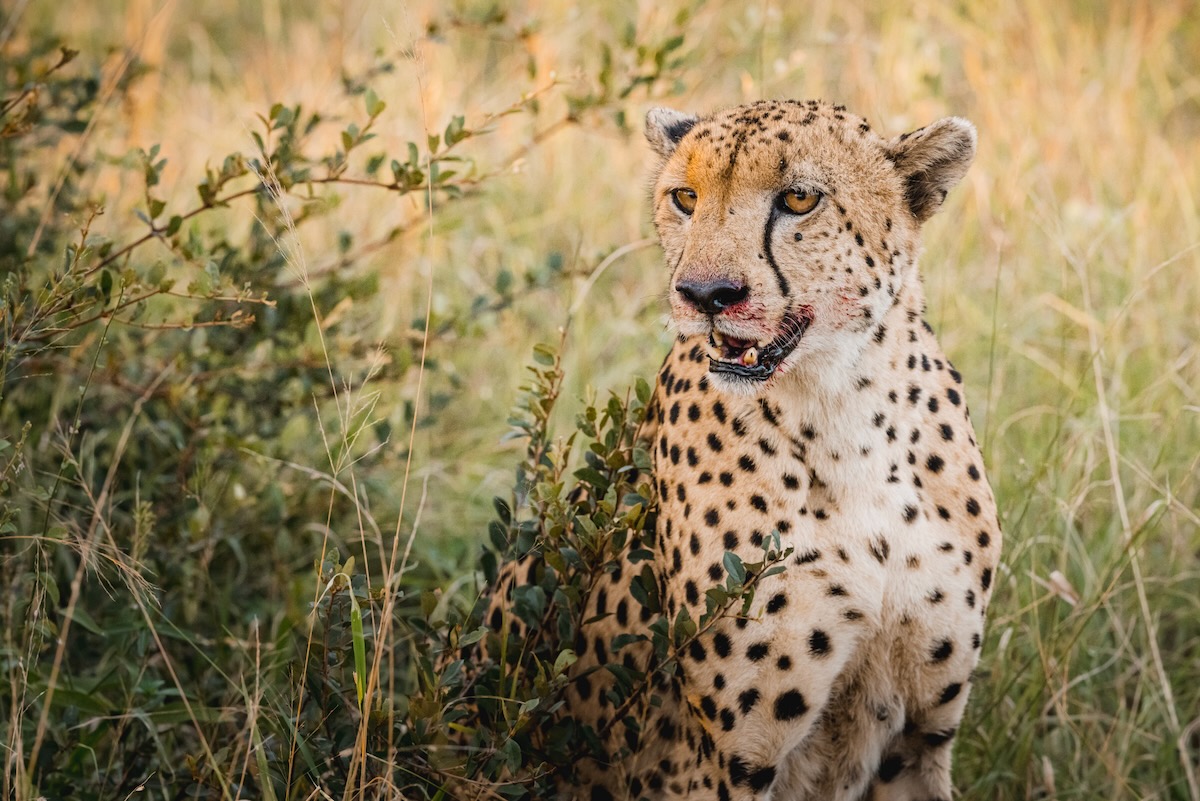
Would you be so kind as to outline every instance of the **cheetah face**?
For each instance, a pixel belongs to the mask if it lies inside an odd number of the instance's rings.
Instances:
[[[953,117],[888,141],[874,134],[864,120],[820,101],[763,101],[701,118],[666,109],[654,109],[647,116],[647,137],[661,159],[653,191],[654,217],[669,268],[672,320],[682,337],[699,336],[706,338],[713,385],[753,394],[801,365],[844,364],[884,331],[884,318],[914,277],[920,225],[934,213],[968,167],[975,150],[975,129],[966,121]]]

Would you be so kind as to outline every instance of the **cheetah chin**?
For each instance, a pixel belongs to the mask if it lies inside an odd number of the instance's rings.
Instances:
[[[810,307],[802,307],[797,314],[788,313],[782,321],[780,334],[766,342],[744,339],[725,335],[715,327],[710,331],[708,342],[708,355],[710,362],[709,372],[736,384],[764,382],[776,374],[782,363],[796,349],[813,318]]]

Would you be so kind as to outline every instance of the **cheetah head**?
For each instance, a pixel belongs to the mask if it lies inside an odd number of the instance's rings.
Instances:
[[[725,389],[754,393],[802,365],[844,364],[861,353],[872,337],[882,337],[884,317],[916,277],[920,225],[939,208],[949,190],[961,179],[975,154],[975,129],[968,121],[952,117],[889,140],[876,135],[865,121],[836,106],[817,101],[762,101],[700,117],[658,107],[648,113],[646,136],[661,160],[653,188],[654,219],[670,271],[672,319],[682,337],[706,336],[712,381]]]

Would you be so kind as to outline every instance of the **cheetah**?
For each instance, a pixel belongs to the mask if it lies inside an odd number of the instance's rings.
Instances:
[[[762,581],[747,612],[719,620],[691,641],[670,678],[656,677],[656,701],[618,712],[610,698],[609,645],[617,634],[645,634],[649,615],[631,596],[631,582],[645,564],[631,564],[604,577],[589,595],[568,697],[569,713],[603,733],[612,760],[578,766],[582,787],[564,787],[564,796],[601,801],[636,799],[949,801],[951,794],[951,746],[968,697],[1001,543],[996,509],[968,414],[961,380],[924,320],[925,302],[917,264],[921,229],[974,160],[976,133],[971,123],[954,116],[892,139],[880,137],[863,119],[824,101],[762,101],[701,117],[661,108],[649,111],[645,133],[658,161],[652,194],[653,218],[665,256],[672,321],[679,337],[661,369],[641,434],[650,449],[659,511],[650,560],[663,611],[671,621],[685,608],[694,621],[705,613],[705,589],[720,584],[728,569],[727,552],[754,563],[773,541],[788,553],[783,571]],[[501,599],[526,573],[519,564],[501,581]],[[646,649],[624,648],[626,667],[646,659]]]

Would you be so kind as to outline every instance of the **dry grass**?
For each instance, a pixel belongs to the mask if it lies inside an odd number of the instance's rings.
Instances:
[[[978,689],[957,752],[959,785],[966,798],[1200,799],[1200,517],[1200,148],[1200,14],[1191,3],[927,2],[912,8],[819,0],[804,5],[709,3],[685,28],[690,67],[670,105],[698,110],[767,96],[836,97],[884,131],[901,132],[950,113],[969,117],[981,130],[978,162],[927,233],[925,265],[932,322],[965,377],[1008,537]],[[532,291],[466,349],[444,342],[431,355],[451,365],[453,377],[381,388],[371,401],[383,416],[406,402],[453,390],[453,400],[428,427],[413,430],[413,477],[395,477],[410,519],[428,490],[419,534],[426,554],[471,552],[489,514],[488,500],[508,485],[513,451],[498,443],[530,345],[552,340],[574,306],[567,356],[567,396],[626,385],[636,375],[649,376],[666,348],[656,250],[634,248],[590,282],[586,276],[611,250],[649,235],[643,200],[645,150],[640,141],[565,126],[532,150],[511,177],[493,184],[479,203],[426,220],[418,198],[398,203],[347,193],[330,221],[304,231],[298,244],[310,266],[326,263],[339,228],[368,243],[398,224],[412,229],[371,258],[381,278],[380,302],[339,309],[341,331],[373,341],[409,331],[413,320],[461,307],[503,268],[522,276],[555,254],[580,275],[569,292]],[[158,141],[171,159],[165,199],[187,195],[206,161],[248,146],[253,114],[277,100],[327,108],[343,70],[361,71],[375,50],[414,50],[406,68],[371,82],[388,104],[380,143],[394,151],[461,111],[475,118],[503,109],[532,87],[523,69],[528,61],[565,82],[595,70],[597,41],[610,40],[632,19],[641,29],[670,31],[672,12],[651,4],[583,7],[555,0],[509,11],[515,26],[536,18],[537,31],[521,38],[461,35],[455,50],[423,35],[438,4],[351,2],[332,12],[321,4],[89,3],[70,14],[41,3],[24,12],[79,45],[134,47],[157,71],[127,106],[106,109],[103,149],[113,154]],[[524,118],[502,121],[486,155],[499,164],[563,114],[562,89],[553,89],[532,125]],[[109,199],[106,222],[119,233],[140,193],[116,182],[115,173],[98,178]],[[377,545],[390,552],[416,528],[384,524]],[[253,675],[240,678],[251,701],[259,694]],[[356,400],[346,399],[344,432]]]

